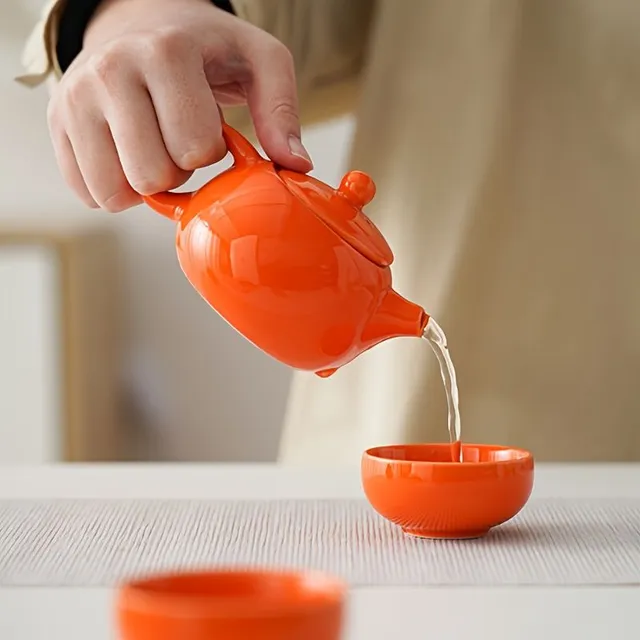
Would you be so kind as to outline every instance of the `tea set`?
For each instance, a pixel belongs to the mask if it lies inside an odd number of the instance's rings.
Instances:
[[[430,318],[424,309],[393,291],[390,266],[395,258],[386,240],[362,210],[375,196],[374,180],[360,171],[348,171],[337,190],[310,176],[283,169],[261,156],[249,141],[223,121],[223,136],[235,163],[194,193],[167,192],[143,198],[149,207],[176,223],[176,246],[179,263],[187,279],[212,308],[250,342],[287,366],[327,378],[365,351],[392,337],[422,337]],[[120,629],[124,640],[169,640],[180,637],[201,640],[221,637],[291,640],[338,640],[340,633],[346,586],[334,578],[307,573],[220,570],[212,572],[153,577],[123,586],[118,601]],[[534,460],[526,450],[494,445],[462,444],[462,462],[453,460],[450,444],[383,445],[365,451],[360,462],[363,491],[373,509],[411,536],[432,539],[470,539],[484,536],[490,529],[513,518],[525,505],[533,488]]]

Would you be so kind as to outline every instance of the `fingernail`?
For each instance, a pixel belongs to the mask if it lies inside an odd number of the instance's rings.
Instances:
[[[289,138],[289,147],[292,154],[293,155],[302,159],[308,162],[313,166],[313,163],[307,151],[298,137],[291,135]]]

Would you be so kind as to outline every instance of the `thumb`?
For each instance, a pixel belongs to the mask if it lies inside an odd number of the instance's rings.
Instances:
[[[257,137],[266,154],[276,163],[297,171],[306,172],[314,168],[311,159],[301,140],[301,130],[298,112],[298,104],[295,71],[292,56],[286,47],[276,40],[267,47],[256,50],[249,60],[251,67],[252,77],[247,90],[247,102],[253,121]]]

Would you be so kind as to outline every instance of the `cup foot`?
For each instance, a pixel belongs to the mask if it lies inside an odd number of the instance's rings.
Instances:
[[[439,540],[469,540],[481,538],[485,536],[489,533],[490,529],[467,530],[455,531],[437,531],[418,529],[413,529],[403,528],[403,532],[410,536],[424,539]]]

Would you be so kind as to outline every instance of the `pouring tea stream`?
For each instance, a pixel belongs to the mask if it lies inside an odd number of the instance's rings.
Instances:
[[[143,198],[156,212],[176,222],[176,244],[179,263],[187,279],[207,302],[243,336],[272,357],[293,368],[314,373],[327,378],[363,352],[388,339],[398,337],[426,337],[438,356],[447,390],[451,441],[459,440],[459,421],[457,417],[457,392],[449,383],[455,384],[455,375],[451,376],[444,335],[422,307],[402,297],[392,287],[391,266],[394,256],[384,237],[362,210],[375,196],[375,184],[367,174],[357,171],[347,172],[337,190],[312,177],[279,167],[262,157],[247,139],[223,122],[223,136],[235,164],[192,193],[166,192]]]

